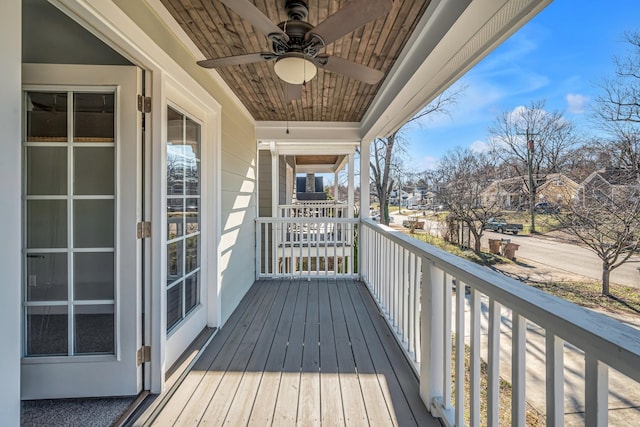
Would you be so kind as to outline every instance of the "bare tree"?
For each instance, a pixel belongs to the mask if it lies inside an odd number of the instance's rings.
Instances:
[[[602,94],[596,98],[597,109],[596,112],[604,121],[611,122],[627,122],[640,123],[640,32],[628,32],[625,36],[631,50],[630,54],[622,58],[614,58],[616,69],[616,73],[613,78],[607,79],[599,85],[602,90]]]
[[[465,89],[461,86],[456,86],[438,97],[408,121],[399,129],[384,138],[378,138],[373,141],[371,152],[371,161],[370,161],[372,188],[378,198],[380,205],[380,222],[389,225],[389,215],[388,208],[389,196],[395,184],[394,180],[390,173],[393,164],[397,162],[397,158],[402,152],[405,141],[402,136],[402,131],[408,124],[413,123],[426,116],[438,113],[448,114],[450,108],[455,105],[460,94]]]
[[[479,254],[481,250],[481,239],[485,225],[490,218],[499,215],[500,211],[496,200],[483,201],[481,195],[484,190],[491,182],[494,168],[487,154],[473,152],[467,148],[457,148],[447,153],[441,160],[438,170],[444,184],[440,189],[440,195],[454,220],[461,222],[467,225],[474,239],[474,251]]]
[[[610,275],[613,270],[629,261],[630,257],[640,248],[640,232],[637,227],[640,219],[640,190],[637,184],[614,189],[598,185],[593,187],[583,188],[581,193],[579,202],[571,206],[568,214],[560,216],[560,225],[566,231],[576,237],[598,256],[602,262],[602,295],[610,295]]]
[[[538,187],[543,184],[548,174],[561,171],[567,159],[566,155],[577,142],[576,132],[572,123],[565,119],[559,111],[548,112],[544,109],[546,104],[543,100],[531,102],[527,107],[520,107],[512,111],[502,113],[496,120],[489,132],[492,137],[489,143],[491,155],[500,160],[522,178],[524,187],[529,195],[529,207],[531,218],[531,231],[535,233],[535,221],[534,208]]]

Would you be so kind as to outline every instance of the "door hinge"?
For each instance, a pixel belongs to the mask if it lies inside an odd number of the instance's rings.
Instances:
[[[142,363],[146,363],[151,361],[151,350],[150,346],[141,346],[137,351],[137,364],[138,366],[142,364]]]
[[[151,236],[151,223],[148,221],[137,222],[137,239],[150,238]]]
[[[139,111],[143,113],[150,113],[151,111],[151,97],[146,97],[142,95],[138,95],[138,101],[137,99],[138,107],[137,105],[138,111]]]

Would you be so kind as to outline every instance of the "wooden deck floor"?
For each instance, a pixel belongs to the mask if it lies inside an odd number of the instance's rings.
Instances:
[[[256,282],[228,321],[216,336],[153,423],[159,426],[230,425],[283,426],[339,425],[358,426],[362,425],[439,426],[426,410],[419,397],[417,381],[406,360],[376,308],[365,286],[359,282],[348,280],[267,280]]]

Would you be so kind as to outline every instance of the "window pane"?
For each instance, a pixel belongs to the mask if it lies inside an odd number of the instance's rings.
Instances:
[[[26,147],[27,160],[27,195],[67,195],[67,149],[64,147]]]
[[[167,330],[171,329],[182,317],[182,307],[183,303],[182,298],[182,292],[183,284],[182,282],[167,291]]]
[[[185,270],[185,274],[189,273],[195,269],[200,266],[199,257],[199,236],[195,235],[197,236],[190,237],[186,239],[186,245]]]
[[[186,137],[184,153],[185,157],[185,179],[186,195],[199,195],[200,193],[200,125],[187,118],[186,121]]]
[[[114,102],[115,98],[113,93],[75,93],[74,98],[74,142],[114,142]]]
[[[114,195],[114,187],[115,183],[114,174],[114,147],[75,147],[74,152],[74,195]]]
[[[180,198],[167,199],[167,239],[171,240],[184,235],[183,225],[184,217],[184,199]]]
[[[184,195],[184,190],[185,161],[184,154],[184,120],[183,115],[169,107],[167,115],[167,185],[167,195]]]
[[[78,248],[114,248],[114,200],[74,200],[74,246]]]
[[[67,253],[42,253],[40,254],[27,254],[26,265],[27,265],[26,292],[27,301],[68,301],[68,278]]]
[[[200,206],[199,208],[200,199],[192,198],[188,198],[186,201],[186,235],[197,233],[200,229],[199,224],[200,226]]]
[[[181,241],[174,242],[167,245],[167,283],[168,285],[174,282],[179,279],[183,276],[183,266],[184,240],[179,240]]]
[[[67,306],[46,306],[44,307],[27,307],[27,344],[26,355],[31,356],[62,355],[68,355],[68,332],[67,321],[68,319]]]
[[[67,245],[67,200],[30,200],[26,202],[27,208],[27,248],[31,249],[36,248],[65,248]]]
[[[114,253],[74,253],[74,298],[77,300],[110,300],[114,299]]]
[[[198,305],[199,301],[199,272],[185,279],[185,313],[188,313],[192,309]]]
[[[74,332],[74,354],[112,354],[115,352],[114,343],[114,309],[113,305],[76,305],[74,308],[75,331]]]
[[[27,92],[26,109],[26,140],[32,142],[40,142],[45,141],[54,142],[67,141],[67,93],[39,92]]]

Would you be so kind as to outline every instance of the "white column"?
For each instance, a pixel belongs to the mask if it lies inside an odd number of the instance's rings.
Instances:
[[[275,142],[271,142],[270,150],[272,162],[271,161],[272,180],[271,184],[272,196],[272,217],[278,217],[279,215],[278,209],[279,201],[279,169],[278,154],[277,150],[275,146]]]
[[[360,148],[360,218],[370,218],[370,213],[369,207],[370,205],[370,142],[361,141]]]
[[[354,153],[350,153],[348,159],[348,214],[348,218],[354,218],[354,176],[355,178],[354,171]]]
[[[339,171],[338,171],[334,173],[334,200],[337,201],[339,200]]]
[[[0,224],[2,224],[2,251],[0,255],[0,270],[2,274],[0,285],[0,324],[4,325],[2,333],[2,351],[0,351],[0,373],[2,373],[2,387],[0,387],[0,418],[3,426],[20,426],[20,418],[21,299],[21,186],[20,182],[21,172],[21,67],[22,57],[21,34],[21,22],[22,0],[3,0],[2,13],[0,17],[0,52],[2,52],[2,66],[0,70],[0,142],[2,153],[0,157],[0,199],[4,205],[0,212]]]

